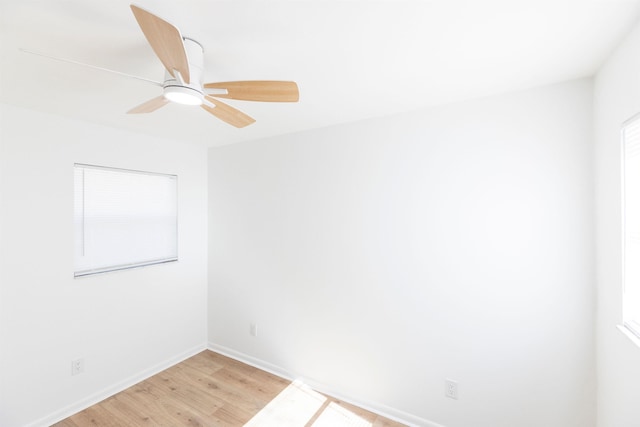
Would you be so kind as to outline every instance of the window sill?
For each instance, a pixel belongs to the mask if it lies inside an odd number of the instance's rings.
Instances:
[[[617,328],[628,338],[638,347],[640,348],[640,338],[633,333],[633,332],[623,325],[618,325]]]

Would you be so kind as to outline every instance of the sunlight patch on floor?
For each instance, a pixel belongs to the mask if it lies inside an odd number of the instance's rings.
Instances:
[[[244,427],[303,427],[309,425],[316,427],[371,427],[372,424],[350,411],[333,402],[328,403],[326,397],[312,389],[301,381],[296,380],[287,387],[248,422]]]
[[[300,381],[294,381],[269,403],[244,426],[247,427],[284,427],[305,426],[306,424],[322,406],[327,399],[322,395],[314,391],[309,387]]]
[[[331,402],[327,407],[320,415],[312,425],[314,427],[372,427],[371,423],[360,417],[347,409],[342,407],[334,402]]]

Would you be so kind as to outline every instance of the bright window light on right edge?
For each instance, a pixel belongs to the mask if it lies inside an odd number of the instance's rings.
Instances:
[[[640,210],[640,114],[636,116],[624,123],[622,130],[622,204],[623,218],[622,222],[623,260],[623,326],[640,338],[640,261]]]

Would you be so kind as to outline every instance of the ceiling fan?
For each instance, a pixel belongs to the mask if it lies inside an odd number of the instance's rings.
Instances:
[[[151,82],[162,87],[162,94],[129,110],[128,114],[150,113],[171,102],[187,105],[199,106],[222,121],[239,128],[253,124],[255,120],[239,110],[217,99],[222,98],[251,101],[274,102],[298,102],[299,94],[297,83],[290,81],[241,81],[202,83],[203,67],[203,48],[197,41],[183,36],[175,26],[146,10],[132,4],[131,9],[148,42],[164,66],[165,70],[164,82],[160,83],[118,72],[115,73]],[[79,62],[49,57],[55,59],[87,66]],[[89,65],[90,67],[112,72],[115,71]],[[47,56],[34,52],[23,50],[24,52]]]

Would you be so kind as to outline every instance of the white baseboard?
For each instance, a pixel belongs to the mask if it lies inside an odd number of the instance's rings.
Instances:
[[[208,346],[210,350],[218,353],[291,381],[300,380],[317,391],[362,408],[395,421],[414,427],[445,427],[445,426],[393,408],[374,402],[364,401],[344,394],[334,388],[297,374],[281,367],[209,341]]]
[[[166,360],[156,365],[91,395],[61,409],[51,414],[30,423],[25,427],[47,427],[91,406],[152,376],[194,355],[208,348],[204,343],[193,348]]]

